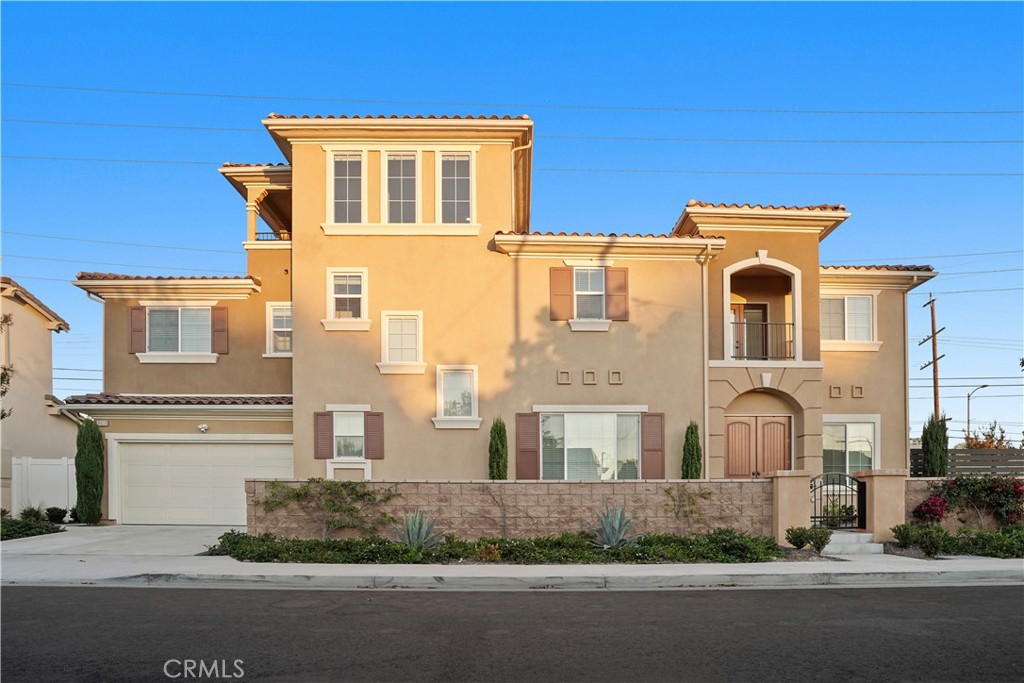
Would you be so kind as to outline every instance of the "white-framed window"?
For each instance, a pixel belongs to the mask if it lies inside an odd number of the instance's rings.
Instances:
[[[574,318],[578,320],[605,320],[605,269],[601,267],[575,267],[573,272],[574,278]]]
[[[147,353],[198,354],[211,354],[211,338],[212,312],[210,307],[151,307],[146,309],[147,321]]]
[[[417,198],[418,192],[418,154],[414,152],[387,152],[385,156],[386,176],[386,214],[388,223],[419,223]]]
[[[443,152],[438,155],[440,159],[439,167],[440,189],[440,222],[446,224],[473,224],[472,179],[473,156],[470,152],[448,153]]]
[[[381,311],[381,362],[376,365],[382,374],[423,374],[425,367],[423,360],[423,311]]]
[[[849,474],[861,470],[873,469],[878,457],[878,436],[880,421],[878,416],[826,416],[823,425],[823,470],[824,474],[835,473]]]
[[[334,424],[334,458],[340,460],[364,459],[364,412],[333,412]]]
[[[478,365],[438,365],[436,370],[437,386],[437,413],[433,421],[436,428],[461,429],[478,429],[482,421],[479,416],[478,395]]]
[[[874,297],[867,295],[850,295],[848,296],[826,296],[821,298],[821,340],[864,341],[874,341]]]
[[[365,162],[363,152],[345,152],[333,154],[333,189],[332,200],[333,208],[332,217],[334,223],[341,224],[364,223],[365,189],[364,174]]]
[[[266,356],[281,357],[292,357],[292,333],[293,327],[291,302],[268,302],[266,310],[267,329],[266,340]]]
[[[541,434],[541,480],[631,480],[640,478],[640,413],[629,413],[580,412],[576,413],[542,413],[540,418]]]
[[[326,275],[327,290],[326,295],[326,317],[321,321],[325,330],[354,330],[363,331],[368,330],[371,323],[368,312],[368,268],[327,268]]]

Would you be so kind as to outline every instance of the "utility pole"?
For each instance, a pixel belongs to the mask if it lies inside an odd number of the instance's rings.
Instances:
[[[917,346],[920,346],[931,339],[932,345],[932,360],[920,366],[922,370],[932,365],[933,382],[934,416],[937,421],[940,415],[939,378],[938,362],[946,354],[938,355],[938,335],[946,328],[936,329],[937,324],[936,319],[935,300],[932,293],[929,291],[929,301],[923,305],[931,307],[931,334],[923,339]]]

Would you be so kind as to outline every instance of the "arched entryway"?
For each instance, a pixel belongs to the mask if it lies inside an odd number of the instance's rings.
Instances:
[[[735,263],[723,269],[723,287],[725,358],[742,361],[777,361],[800,360],[802,356],[800,293],[800,271],[787,263],[767,256],[767,252],[762,250],[757,257]]]
[[[796,422],[801,413],[798,406],[788,397],[776,391],[763,389],[744,393],[736,397],[726,409],[724,429],[725,441],[725,477],[731,479],[759,478],[773,471],[792,469],[793,457],[793,436],[796,430]]]

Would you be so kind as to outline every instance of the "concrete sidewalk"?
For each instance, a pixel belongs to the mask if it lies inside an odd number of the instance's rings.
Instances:
[[[1024,561],[973,557],[921,560],[889,555],[853,555],[836,562],[782,562],[743,564],[572,565],[514,565],[492,564],[441,565],[355,565],[242,563],[227,557],[195,556],[225,530],[211,527],[123,527],[73,528],[62,534],[3,542],[0,575],[3,585],[65,585],[216,587],[348,590],[382,588],[461,590],[650,590],[729,587],[774,588],[845,586],[1024,584]]]

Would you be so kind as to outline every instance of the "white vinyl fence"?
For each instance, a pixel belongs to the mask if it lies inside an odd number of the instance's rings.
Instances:
[[[12,515],[17,516],[23,508],[30,506],[59,507],[70,510],[76,503],[77,491],[74,458],[42,458],[23,457],[12,459],[11,495]]]

